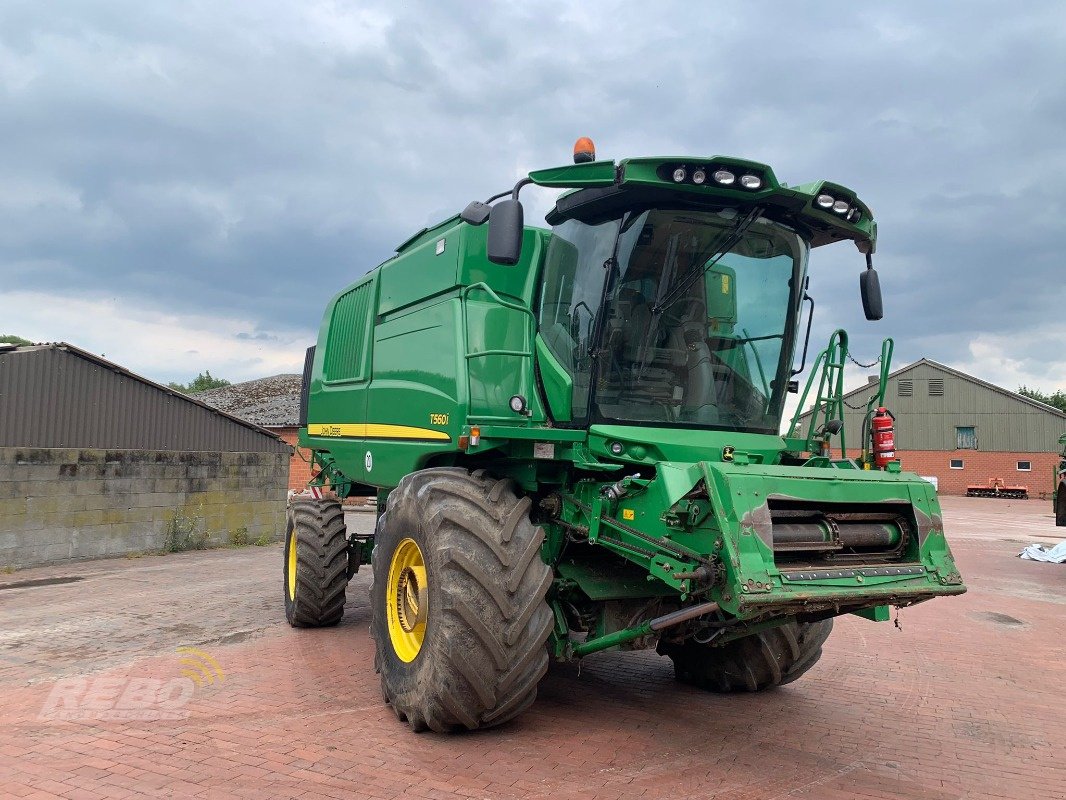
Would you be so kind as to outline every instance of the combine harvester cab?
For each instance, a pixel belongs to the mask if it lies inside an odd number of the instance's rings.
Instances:
[[[859,289],[867,319],[881,319],[881,294],[872,263],[877,227],[869,208],[848,188],[825,181],[789,188],[765,164],[728,157],[671,157],[597,161],[590,141],[579,140],[573,165],[533,172],[510,189],[408,239],[392,258],[333,298],[305,366],[300,443],[314,453],[316,487],[328,487],[333,496],[297,500],[290,513],[285,553],[285,605],[295,626],[330,625],[341,619],[347,581],[363,564],[373,564],[372,631],[385,701],[415,730],[463,730],[500,724],[530,706],[550,658],[568,661],[609,649],[655,648],[673,660],[678,678],[713,691],[757,690],[792,682],[816,663],[835,616],[850,613],[885,621],[891,608],[966,591],[945,540],[935,489],[895,461],[891,413],[883,406],[892,340],[883,345],[879,390],[864,413],[863,440],[850,454],[844,442],[843,374],[849,338],[840,330],[813,361],[800,404],[815,406],[808,431],[780,435],[785,400],[805,368],[813,312],[807,270],[810,249],[850,240],[866,258]],[[339,499],[376,493],[380,517],[373,537],[346,535]],[[519,193],[528,184],[566,189],[546,218],[551,230],[526,226]]]

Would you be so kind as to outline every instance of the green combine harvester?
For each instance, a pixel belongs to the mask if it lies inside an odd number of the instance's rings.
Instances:
[[[849,189],[826,181],[788,188],[766,164],[726,157],[673,157],[596,161],[591,141],[581,139],[572,165],[530,172],[516,186],[406,240],[391,258],[339,293],[327,306],[316,346],[308,350],[304,373],[300,444],[312,452],[322,498],[297,499],[288,516],[283,587],[287,618],[296,627],[334,625],[342,616],[347,582],[361,565],[372,564],[372,632],[385,702],[414,730],[452,731],[487,727],[510,720],[532,704],[550,660],[575,660],[601,651],[653,648],[672,659],[678,679],[715,692],[756,691],[794,681],[817,662],[835,616],[848,613],[883,622],[891,609],[966,591],[948,548],[935,489],[877,450],[873,428],[850,459],[843,438],[843,371],[848,355],[846,334],[839,330],[813,363],[800,406],[813,401],[816,412],[807,432],[780,435],[785,402],[806,362],[813,308],[807,271],[809,249],[851,240],[867,258],[859,283],[867,319],[881,318],[881,294],[872,262],[877,228],[869,208]],[[545,219],[551,228],[525,227],[518,192],[528,184],[565,190]],[[373,536],[347,535],[340,499],[376,493],[379,518]],[[864,421],[889,423],[882,407],[892,341],[882,349],[881,384]]]

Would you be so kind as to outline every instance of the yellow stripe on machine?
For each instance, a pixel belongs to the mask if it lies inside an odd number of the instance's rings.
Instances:
[[[320,424],[307,424],[308,435],[334,438],[395,439],[450,441],[450,436],[445,431],[408,426],[378,423],[324,423]]]

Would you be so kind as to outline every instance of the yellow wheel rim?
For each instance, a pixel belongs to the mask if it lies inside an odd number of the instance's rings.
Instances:
[[[295,601],[296,589],[297,557],[297,541],[294,529],[290,535],[289,550],[287,560],[287,588],[288,596],[290,601]]]
[[[428,585],[424,557],[418,545],[411,538],[405,538],[398,545],[393,554],[389,568],[386,591],[387,618],[390,640],[397,655],[403,662],[411,662],[416,658],[423,644],[428,616]]]

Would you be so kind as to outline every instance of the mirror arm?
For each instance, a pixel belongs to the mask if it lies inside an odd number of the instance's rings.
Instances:
[[[510,195],[512,199],[518,199],[519,190],[527,185],[533,183],[533,181],[527,177],[522,179],[511,189],[506,190],[493,195],[483,202],[488,205],[497,200]]]
[[[791,373],[794,376],[802,373],[805,368],[805,364],[807,356],[812,326],[814,309],[814,298],[805,292],[804,295],[804,300],[810,302],[810,309],[801,360],[801,366],[797,369],[793,369]]]
[[[511,192],[512,199],[517,200],[519,199],[519,191],[525,186],[533,183],[532,179],[527,177],[518,181],[513,188]]]

